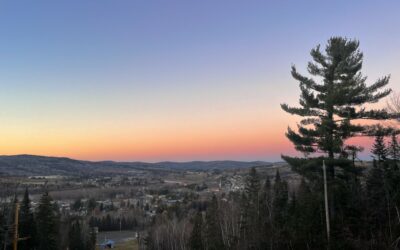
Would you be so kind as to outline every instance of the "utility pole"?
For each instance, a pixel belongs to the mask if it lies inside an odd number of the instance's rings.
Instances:
[[[5,232],[4,241],[4,246],[3,250],[6,250],[7,248],[7,242],[9,230],[7,225]]]
[[[13,246],[13,250],[17,250],[19,237],[18,233],[19,215],[19,203],[17,199],[16,198],[15,205],[15,211],[14,228]]]
[[[324,192],[325,208],[326,226],[327,237],[328,243],[328,248],[329,250],[330,240],[330,225],[329,212],[328,195],[327,181],[326,170],[325,161],[323,161],[323,172],[324,188]]]

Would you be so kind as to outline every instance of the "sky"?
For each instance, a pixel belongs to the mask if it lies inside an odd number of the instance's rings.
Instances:
[[[280,110],[280,103],[297,104],[299,96],[298,83],[290,77],[290,67],[294,63],[301,72],[305,72],[310,50],[318,44],[324,46],[331,35],[360,39],[360,48],[365,54],[363,71],[370,83],[382,76],[391,74],[390,88],[400,91],[400,1],[224,1],[214,0],[192,1],[183,0],[157,1],[149,0],[39,1],[0,1],[0,154],[31,154],[69,157],[90,160],[146,161],[233,160],[280,160],[281,154],[295,154],[293,147],[284,134],[288,125],[294,126],[299,119]]]

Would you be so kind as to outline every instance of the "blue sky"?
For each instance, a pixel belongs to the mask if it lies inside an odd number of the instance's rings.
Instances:
[[[371,81],[386,74],[392,74],[391,88],[399,90],[400,24],[399,12],[400,2],[396,1],[157,1],[138,1],[3,1],[0,5],[0,119],[3,141],[0,145],[0,154],[29,153],[77,157],[87,159],[144,160],[233,159],[278,159],[282,150],[289,150],[290,145],[284,137],[284,129],[295,120],[279,109],[279,104],[286,101],[295,105],[299,93],[297,84],[290,76],[290,65],[295,64],[304,71],[310,49],[336,35],[359,39],[365,56],[364,71]],[[177,144],[175,150],[169,150],[171,143]],[[204,145],[211,145],[208,151]]]

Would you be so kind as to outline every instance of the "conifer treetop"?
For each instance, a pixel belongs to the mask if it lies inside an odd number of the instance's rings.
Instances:
[[[289,127],[286,133],[287,138],[294,144],[296,150],[302,152],[308,157],[316,152],[319,156],[326,156],[330,174],[333,175],[333,160],[342,158],[346,149],[357,147],[353,145],[347,145],[346,140],[353,137],[364,136],[375,136],[378,129],[379,121],[398,118],[396,114],[390,113],[383,109],[377,109],[369,108],[367,104],[375,103],[391,93],[391,89],[387,87],[390,77],[389,75],[380,78],[370,85],[366,84],[368,78],[362,74],[363,54],[359,49],[359,41],[340,37],[333,37],[328,40],[324,53],[319,45],[310,51],[312,59],[307,66],[307,70],[310,76],[306,76],[299,73],[293,64],[291,71],[292,77],[299,82],[300,92],[299,106],[293,107],[285,103],[281,104],[281,108],[288,113],[302,117],[297,126],[297,130]],[[292,166],[305,163],[295,159],[283,156]],[[380,128],[386,135],[393,133],[394,129],[390,128]],[[376,121],[376,124],[368,125],[362,124],[360,120]]]

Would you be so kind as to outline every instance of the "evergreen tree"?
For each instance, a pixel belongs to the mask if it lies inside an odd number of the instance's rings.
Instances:
[[[88,245],[88,250],[95,250],[96,248],[97,237],[96,232],[93,226],[92,228],[91,226],[90,230],[89,241],[87,245]]]
[[[387,221],[386,206],[386,195],[384,187],[385,186],[383,169],[377,166],[375,159],[374,161],[374,167],[370,171],[366,181],[367,203],[367,217],[368,226],[369,238],[371,238],[371,244],[380,240],[377,239],[381,236],[380,233],[382,233],[385,225]],[[381,244],[379,247],[383,247]]]
[[[245,241],[248,248],[254,249],[255,248],[259,248],[261,241],[261,230],[262,224],[260,210],[260,192],[261,186],[260,182],[259,177],[255,168],[251,168],[248,176],[246,180],[244,193],[242,197],[243,198],[241,210],[242,210],[241,235],[243,243]]]
[[[396,118],[397,114],[390,114],[385,110],[380,110],[368,108],[368,104],[376,102],[390,94],[391,90],[384,87],[390,82],[388,76],[379,79],[371,85],[366,85],[366,79],[361,72],[363,60],[363,55],[360,51],[358,41],[340,37],[332,37],[328,42],[324,54],[318,46],[310,51],[313,61],[308,63],[308,72],[312,77],[302,75],[292,66],[292,77],[299,82],[301,93],[299,103],[301,107],[291,107],[285,103],[281,105],[282,109],[291,114],[301,116],[297,132],[289,127],[286,136],[294,145],[297,151],[304,153],[304,158],[281,156],[284,160],[290,164],[293,170],[312,182],[312,192],[322,193],[323,188],[322,181],[322,160],[326,161],[329,192],[329,212],[331,224],[331,248],[343,247],[336,244],[343,240],[343,226],[348,220],[346,208],[351,206],[349,196],[345,191],[354,183],[356,178],[361,172],[344,151],[350,147],[356,149],[356,145],[348,144],[350,138],[360,136],[376,136],[379,130],[384,136],[394,131],[389,128],[380,128],[377,124],[367,125],[354,123],[360,119],[374,121],[386,120]],[[357,234],[352,228],[346,228],[346,234]],[[322,79],[319,83],[318,78]]]
[[[83,205],[81,199],[80,200],[79,198],[75,200],[72,206],[72,209],[75,211],[79,211],[82,207]]]
[[[2,248],[7,249],[6,247],[11,243],[11,237],[10,239],[12,229],[10,227],[11,223],[12,223],[10,219],[11,218],[10,213],[11,215],[11,207],[6,203],[2,203],[0,209],[0,243],[1,243],[0,247],[4,247]]]
[[[96,208],[97,204],[95,199],[94,198],[90,198],[88,201],[87,205],[87,209],[91,212]]]
[[[325,233],[323,221],[322,219],[324,214],[322,198],[319,193],[313,192],[309,183],[307,183],[305,179],[302,179],[298,188],[295,212],[289,215],[292,217],[291,228],[294,246],[293,249],[324,249],[325,237]]]
[[[0,207],[0,247],[4,246],[5,242],[4,242],[5,240],[6,228],[4,212]]]
[[[42,195],[39,206],[38,211],[36,216],[37,220],[38,244],[38,250],[58,250],[58,246],[59,230],[58,226],[59,224],[57,220],[57,215],[55,211],[54,212],[54,207],[52,203],[52,199],[47,191]]]
[[[392,133],[391,138],[390,145],[389,143],[388,153],[392,160],[396,163],[399,161],[400,157],[400,146],[398,142],[396,133]]]
[[[361,73],[363,55],[359,50],[359,41],[338,37],[331,37],[325,49],[326,54],[322,53],[319,46],[311,50],[313,61],[308,63],[308,72],[313,76],[320,77],[324,80],[320,84],[312,78],[304,76],[297,72],[296,68],[292,66],[292,77],[299,81],[301,90],[300,107],[291,107],[286,104],[281,105],[282,109],[288,113],[304,117],[298,126],[298,133],[289,128],[286,134],[289,140],[293,142],[297,150],[308,155],[315,153],[323,153],[328,159],[326,160],[329,180],[335,179],[335,168],[341,168],[344,172],[355,171],[350,162],[346,161],[340,157],[346,145],[345,141],[352,137],[364,135],[371,135],[375,133],[375,127],[365,125],[355,124],[351,122],[358,119],[385,120],[395,117],[384,110],[366,109],[363,104],[374,103],[391,93],[391,89],[383,89],[389,82],[389,76],[381,78],[370,86],[366,86],[366,78]],[[321,160],[313,158],[302,159],[282,156],[292,167],[297,172],[308,178],[321,176]]]
[[[82,233],[81,225],[79,221],[75,221],[71,223],[71,224],[69,232],[69,249],[72,250],[85,250],[85,242],[83,238]]]
[[[206,225],[207,249],[210,250],[221,250],[225,249],[222,236],[221,227],[218,211],[218,203],[217,199],[215,195],[213,195],[211,202],[208,207],[206,213]]]
[[[272,187],[271,182],[269,177],[267,176],[265,183],[261,192],[260,207],[260,211],[261,217],[260,221],[262,225],[261,228],[261,240],[260,245],[261,243],[261,249],[266,249],[270,247],[272,234]]]
[[[288,213],[287,214],[288,204],[288,187],[287,182],[281,179],[279,170],[277,170],[275,176],[273,192],[273,206],[272,210],[273,220],[273,228],[274,240],[276,248],[280,249],[284,248],[283,244],[286,242],[285,239],[287,235],[286,229],[287,231],[286,225]]]
[[[385,139],[384,134],[381,128],[379,128],[379,129],[376,136],[375,137],[375,141],[372,147],[371,153],[376,157],[379,163],[380,163],[386,160],[388,153],[388,151],[386,147],[384,139]]]
[[[203,231],[203,220],[201,212],[197,212],[197,213],[194,219],[194,224],[192,232],[190,237],[189,244],[191,250],[202,250],[204,249],[203,242],[203,235],[202,237]]]
[[[19,223],[19,237],[23,238],[27,237],[27,239],[19,242],[18,247],[19,249],[24,250],[34,249],[37,245],[37,237],[36,224],[33,213],[31,210],[31,201],[30,201],[28,188],[26,188],[20,210]]]
[[[288,187],[287,182],[281,179],[279,170],[277,170],[276,173],[274,182],[274,186],[273,213],[275,218],[279,217],[285,210],[287,208],[288,200]]]

